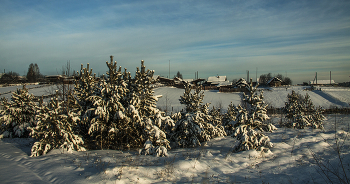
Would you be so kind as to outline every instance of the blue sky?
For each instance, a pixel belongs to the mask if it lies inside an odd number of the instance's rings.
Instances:
[[[0,71],[15,71],[22,75],[26,74],[30,63],[37,63],[42,73],[48,75],[59,74],[68,59],[72,69],[79,70],[81,63],[89,63],[94,72],[101,75],[107,71],[106,62],[112,54],[118,64],[133,74],[140,65],[140,61],[145,60],[146,67],[155,71],[156,75],[169,76],[169,59],[172,77],[180,70],[185,78],[194,78],[197,70],[201,78],[217,75],[226,75],[229,80],[246,77],[246,70],[250,71],[250,77],[255,78],[256,70],[259,75],[267,73],[286,75],[292,79],[294,84],[312,80],[318,71],[318,79],[329,79],[329,72],[332,71],[332,78],[337,82],[350,81],[350,1],[340,0],[290,1],[270,0],[204,1],[103,1],[99,0],[73,1],[32,1],[0,0]]]

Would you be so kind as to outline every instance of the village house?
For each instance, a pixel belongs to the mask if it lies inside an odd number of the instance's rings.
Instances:
[[[283,81],[280,79],[276,77],[274,77],[270,79],[267,83],[268,86],[273,87],[277,87],[281,86]]]

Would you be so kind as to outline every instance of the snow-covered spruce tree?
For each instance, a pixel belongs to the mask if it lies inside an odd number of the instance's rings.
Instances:
[[[277,129],[274,125],[265,122],[269,118],[266,113],[266,109],[267,105],[264,104],[262,91],[259,96],[256,94],[257,86],[253,87],[251,78],[249,86],[249,94],[244,94],[244,99],[242,100],[246,103],[247,109],[240,106],[237,107],[237,114],[235,124],[234,123],[235,131],[232,136],[237,138],[240,141],[234,146],[233,151],[236,152],[243,151],[253,149],[260,151],[266,151],[274,145],[270,141],[269,137],[261,133],[264,131],[268,131],[272,132],[273,130]]]
[[[216,126],[222,126],[222,115],[219,110],[220,109],[218,109],[213,106],[211,110],[209,111],[210,119],[209,119],[215,127]]]
[[[228,107],[227,111],[224,115],[222,121],[222,123],[223,125],[227,135],[232,135],[234,132],[235,127],[234,126],[237,114],[236,106],[231,102]]]
[[[168,116],[163,116],[161,111],[157,109],[156,115],[154,117],[148,118],[144,120],[145,124],[145,129],[146,135],[148,139],[147,140],[144,144],[144,148],[140,150],[140,154],[147,154],[151,155],[155,154],[157,156],[168,156],[167,152],[168,151],[166,150],[171,148],[169,144],[170,143],[168,140],[166,135],[170,133],[172,129],[175,125],[173,120]]]
[[[186,111],[181,113],[181,118],[176,122],[174,131],[172,135],[172,139],[178,147],[193,147],[200,146],[202,142],[208,141],[213,138],[220,136],[225,136],[226,134],[221,124],[216,126],[212,124],[214,121],[211,115],[209,115],[208,104],[202,105],[204,95],[199,86],[196,88],[194,93],[191,93],[191,87],[187,82],[185,85],[185,91],[183,95],[184,96],[180,96],[180,103],[186,105]]]
[[[154,71],[150,70],[146,70],[143,59],[141,62],[141,71],[138,67],[134,79],[129,81],[128,87],[132,98],[130,100],[132,106],[138,109],[139,116],[141,117],[142,121],[143,130],[142,135],[146,140],[144,143],[144,148],[140,150],[140,154],[153,154],[159,156],[167,156],[167,151],[170,147],[169,142],[166,137],[167,134],[169,134],[174,126],[174,121],[168,116],[164,116],[164,112],[160,111],[156,106],[156,103],[161,96],[154,96],[153,85],[156,82],[153,77]]]
[[[89,131],[91,119],[93,118],[93,114],[91,110],[90,110],[93,106],[93,102],[91,98],[89,97],[94,96],[95,96],[98,91],[97,88],[97,82],[96,75],[92,73],[92,69],[89,69],[89,64],[88,62],[87,67],[88,68],[83,68],[83,64],[82,63],[81,71],[77,74],[78,78],[79,79],[75,81],[74,96],[76,101],[80,107],[81,111],[80,117],[81,119],[78,124],[78,128],[79,134],[83,137],[86,148],[90,149],[92,148],[89,147],[93,145],[91,137],[88,133]]]
[[[89,69],[89,62],[87,65],[87,68],[83,68],[83,64],[80,73],[78,73],[79,78],[75,83],[75,88],[74,93],[78,102],[81,107],[83,112],[84,112],[92,106],[92,101],[89,100],[89,97],[95,95],[96,91],[96,74],[94,74],[92,73],[92,69]]]
[[[153,71],[145,70],[144,62],[141,60],[141,72],[138,68],[134,79],[126,69],[121,73],[121,67],[117,68],[116,62],[107,63],[109,70],[107,74],[107,80],[102,80],[97,87],[97,92],[88,98],[94,103],[91,108],[86,112],[93,115],[90,122],[89,134],[93,139],[95,143],[95,149],[120,149],[138,148],[152,144],[153,150],[143,151],[144,154],[156,154],[159,156],[166,156],[166,148],[169,148],[169,141],[162,135],[166,135],[164,132],[167,128],[166,124],[172,125],[173,123],[169,117],[164,117],[160,111],[156,107],[157,97],[153,96],[153,90],[151,86],[153,78]],[[144,143],[148,140],[147,144]]]
[[[46,154],[53,149],[60,148],[69,152],[73,151],[85,151],[83,139],[78,135],[76,131],[77,123],[80,119],[78,109],[74,109],[72,104],[71,109],[67,110],[63,105],[63,101],[58,100],[58,93],[56,93],[56,96],[50,100],[46,107],[42,102],[38,115],[36,116],[37,124],[35,127],[28,127],[31,131],[31,136],[38,140],[32,147],[31,152],[31,156],[34,157]]]
[[[309,95],[307,94],[303,96],[297,93],[293,90],[292,93],[287,95],[287,103],[286,101],[284,110],[286,114],[286,118],[288,119],[284,125],[288,127],[291,127],[301,129],[310,126],[314,128],[318,128],[322,129],[323,127],[323,121],[325,118],[322,114],[321,115],[322,111],[320,108],[316,109],[313,104],[311,100]]]
[[[18,89],[12,93],[12,99],[10,102],[6,99],[4,97],[1,101],[2,110],[0,110],[1,117],[0,118],[1,128],[0,132],[2,137],[29,137],[29,132],[26,128],[35,126],[35,117],[37,108],[37,104],[35,99],[33,95],[28,93],[28,89],[27,89],[24,84],[22,89]]]
[[[96,149],[116,149],[123,146],[124,141],[120,141],[125,138],[123,137],[123,132],[128,126],[129,118],[125,115],[126,109],[121,101],[126,95],[127,91],[127,87],[125,82],[123,81],[121,69],[117,70],[116,62],[112,62],[110,63],[106,62],[110,72],[107,72],[107,80],[103,79],[100,81],[96,87],[96,91],[93,95],[88,97],[88,101],[93,102],[91,108],[87,110],[86,114],[90,116],[91,118],[87,124],[90,125],[88,133],[92,139],[95,144],[90,147]]]
[[[144,64],[144,61],[142,59],[141,64],[141,71],[137,66],[137,70],[134,79],[130,85],[130,92],[131,92],[136,95],[139,99],[140,115],[148,117],[149,116],[154,116],[157,111],[156,103],[158,99],[158,98],[153,95],[154,93],[152,85],[156,81],[153,79],[154,71],[148,70],[146,72],[146,68]]]

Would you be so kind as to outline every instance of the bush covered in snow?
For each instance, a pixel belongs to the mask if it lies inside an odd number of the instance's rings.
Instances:
[[[286,121],[284,125],[288,127],[290,127],[302,129],[306,127],[309,127],[322,129],[323,127],[323,121],[325,118],[322,114],[322,109],[318,108],[315,108],[311,100],[309,95],[307,93],[303,96],[299,94],[294,91],[292,91],[292,93],[287,95],[287,103],[286,101],[284,110],[286,114],[286,119],[287,117],[288,121]]]
[[[22,89],[18,89],[12,93],[12,98],[10,102],[6,98],[1,99],[1,104],[2,108],[0,111],[1,116],[0,121],[1,126],[0,129],[1,137],[29,137],[29,131],[26,129],[29,127],[33,127],[35,124],[35,117],[37,108],[37,104],[35,100],[33,95],[28,93],[28,89],[24,85]]]
[[[47,153],[53,149],[60,148],[69,152],[74,151],[85,151],[84,142],[80,135],[78,135],[76,131],[78,121],[80,120],[79,115],[77,112],[78,109],[73,109],[67,110],[63,105],[64,102],[58,99],[58,94],[56,94],[56,97],[51,99],[49,103],[46,105],[41,104],[40,108],[39,113],[36,118],[37,124],[35,127],[28,127],[31,131],[31,136],[37,140],[34,144],[31,150],[31,156],[33,157],[42,155]]]

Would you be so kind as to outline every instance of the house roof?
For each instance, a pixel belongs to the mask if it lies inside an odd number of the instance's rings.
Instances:
[[[276,77],[274,77],[270,79],[267,83],[268,84],[272,82],[272,81],[283,82],[282,80]]]
[[[182,79],[182,81],[187,82],[192,82],[194,80],[192,79]]]
[[[249,86],[249,85],[244,78],[240,78],[235,84],[237,86]]]
[[[209,76],[207,82],[223,82],[227,80],[227,77],[225,76],[211,76],[210,78]]]

